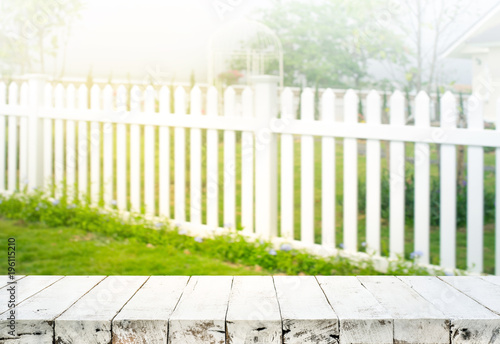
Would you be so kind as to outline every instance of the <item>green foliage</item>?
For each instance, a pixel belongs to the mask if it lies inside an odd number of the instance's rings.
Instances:
[[[355,2],[344,0],[324,0],[311,2],[295,1],[279,2],[262,13],[262,20],[277,33],[282,43],[284,54],[284,69],[285,85],[298,85],[304,75],[309,86],[330,87],[358,87],[375,82],[368,70],[370,62],[403,64],[406,60],[404,53],[404,39],[375,17],[388,9],[385,0],[364,0]]]
[[[30,223],[39,223],[49,227],[64,227],[77,228],[107,236],[113,239],[129,239],[134,241],[158,246],[169,245],[181,250],[188,250],[192,253],[229,262],[251,266],[258,266],[273,273],[284,273],[292,275],[302,273],[314,275],[361,275],[380,274],[374,267],[373,263],[370,259],[365,260],[353,261],[339,255],[326,258],[320,258],[301,250],[296,250],[285,244],[275,249],[269,241],[249,241],[237,231],[226,234],[207,237],[189,237],[182,228],[171,228],[167,220],[156,222],[146,219],[143,215],[133,214],[126,218],[122,217],[114,208],[105,210],[90,206],[86,201],[77,201],[70,203],[65,197],[59,200],[47,197],[42,191],[30,194],[22,193],[16,193],[10,196],[0,196],[0,216],[11,219],[21,219]],[[405,262],[401,260],[391,264],[388,273],[392,274],[396,271],[402,274],[428,274],[427,270],[416,265],[412,262]]]

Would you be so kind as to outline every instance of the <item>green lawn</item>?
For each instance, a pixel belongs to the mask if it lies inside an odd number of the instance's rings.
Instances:
[[[246,267],[228,263],[215,259],[192,253],[186,250],[182,251],[171,245],[155,246],[131,239],[112,238],[104,235],[73,228],[49,228],[35,224],[27,224],[22,221],[16,221],[0,219],[0,241],[6,244],[9,237],[16,237],[16,252],[17,274],[76,275],[250,275],[269,274],[261,268]]]

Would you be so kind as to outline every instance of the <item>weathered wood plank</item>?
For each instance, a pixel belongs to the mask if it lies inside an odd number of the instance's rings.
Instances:
[[[111,342],[112,338],[111,328],[112,324],[112,320],[128,301],[143,284],[147,279],[147,277],[130,276],[110,276],[105,279],[60,316],[55,320],[55,341],[59,344],[107,344]]]
[[[393,321],[391,316],[388,312],[360,282],[355,276],[318,276],[317,279],[326,296],[338,317],[340,324],[340,343],[375,344],[393,344]]]
[[[398,344],[423,343],[435,344],[442,343],[449,343],[449,337],[450,325],[447,317],[419,294],[395,276],[364,276],[358,278],[361,282],[389,312],[392,316],[394,320],[394,343]]]
[[[447,317],[451,323],[451,343],[500,343],[500,317],[448,284],[436,277],[410,276],[400,277],[400,278],[431,303]]]
[[[478,277],[468,276],[442,276],[441,279],[470,297],[489,309],[498,314],[500,314],[500,286]]]
[[[15,318],[15,327],[11,328],[9,318],[11,315],[9,311],[0,316],[0,340],[3,343],[25,343],[52,344],[53,340],[54,330],[53,326],[55,318],[61,314],[104,278],[104,276],[72,276],[65,277],[52,284],[24,302],[16,309]],[[8,333],[14,330],[14,335]]]
[[[209,343],[220,344],[225,343],[226,332],[225,329],[225,320],[231,288],[233,278],[229,276],[198,276],[191,278],[178,304],[169,321],[169,343],[172,344],[203,344]]]
[[[272,277],[268,276],[239,276],[234,277],[232,289],[230,297],[226,320],[227,330],[227,338],[229,344],[271,343],[282,344],[282,328],[280,310],[277,299]]]
[[[481,278],[484,280],[494,284],[500,285],[500,276],[482,276]]]
[[[326,298],[316,279],[312,276],[296,277],[298,276],[275,276],[274,280],[277,296],[281,311],[283,327],[284,343],[290,344],[301,343],[337,343],[339,335],[338,322],[337,316],[331,307]]]
[[[159,344],[168,342],[168,321],[183,292],[190,277],[184,276],[152,276],[132,298],[114,319],[112,323],[113,333],[112,344],[138,343]]]

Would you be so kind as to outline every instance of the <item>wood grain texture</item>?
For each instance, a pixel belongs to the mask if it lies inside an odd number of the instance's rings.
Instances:
[[[113,344],[139,343],[150,344],[156,344],[167,343],[168,335],[168,321],[178,302],[189,279],[187,276],[152,276],[124,307],[113,320]]]
[[[338,343],[339,334],[338,325],[338,319],[327,300],[316,279],[312,276],[296,277],[298,276],[275,276],[274,279],[275,286],[282,317],[283,327],[284,342],[289,344],[310,343]]]
[[[196,276],[191,278],[176,308],[169,321],[169,343],[172,344],[204,344],[208,343],[221,344],[225,343],[226,334],[225,327],[225,321],[228,304],[233,278],[229,276]]]
[[[229,303],[226,320],[227,330],[227,343],[232,344],[271,343],[275,344],[282,343],[282,330],[280,310],[277,300],[272,277],[268,276],[238,276],[234,278]]]
[[[381,306],[377,300],[360,282],[355,276],[318,276],[317,279],[321,287],[338,317],[340,324],[340,343],[367,344],[388,344],[393,343],[393,321],[391,316],[385,308]]]
[[[475,301],[443,281],[436,277],[405,276],[399,278],[406,283],[431,303],[447,317],[451,320],[451,343],[500,343],[500,317],[487,309]]]
[[[423,343],[435,344],[440,343],[449,343],[449,337],[450,325],[447,317],[419,294],[410,287],[396,277],[392,276],[364,276],[358,278],[361,282],[375,297],[380,303],[392,316],[394,320],[394,343],[398,344]]]
[[[452,276],[444,276],[439,278],[452,286],[494,312],[500,315],[500,285],[478,277],[468,276],[462,276],[458,277]]]
[[[128,276],[110,276],[105,279],[55,320],[55,343],[60,344],[107,344],[111,342],[112,338],[111,328],[112,324],[112,320],[116,315],[143,284],[147,279],[147,277]]]

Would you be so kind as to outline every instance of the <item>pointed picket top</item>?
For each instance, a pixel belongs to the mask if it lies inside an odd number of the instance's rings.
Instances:
[[[127,90],[125,86],[124,85],[120,85],[117,90],[116,99],[116,107],[118,111],[126,111],[127,107]]]
[[[381,124],[381,99],[380,95],[376,90],[372,90],[367,94],[366,119],[366,123],[371,124]]]
[[[0,105],[6,105],[6,84],[4,82],[0,82]]]
[[[141,111],[142,92],[138,86],[134,85],[131,89],[130,94],[130,111],[132,112],[136,112]]]
[[[359,99],[357,94],[356,93],[353,89],[350,89],[345,93],[344,98],[344,122],[347,123],[357,123],[358,121],[358,103]]]
[[[166,86],[162,86],[159,92],[159,112],[163,114],[169,114],[170,112],[170,91],[168,87]]]
[[[53,86],[50,84],[52,83],[46,83],[44,90],[44,106],[50,108],[53,106],[53,97],[52,99],[53,93]]]
[[[450,91],[446,91],[441,100],[441,113],[440,111],[441,122],[440,124],[442,128],[456,128],[458,116],[457,115],[457,106],[455,97]]]
[[[181,86],[178,86],[175,91],[174,97],[175,99],[174,108],[175,106],[175,114],[178,115],[182,115],[186,114],[186,102],[185,104],[186,97],[186,93],[185,89]]]
[[[20,92],[20,105],[28,105],[28,84],[27,82],[23,82],[21,85]]]
[[[19,88],[15,82],[11,82],[9,86],[9,105],[17,105],[17,98],[19,90]]]
[[[301,119],[304,120],[314,120],[314,93],[312,89],[310,88],[305,88],[302,93],[301,96]]]
[[[237,114],[235,114],[236,109],[235,104],[235,92],[233,87],[230,86],[225,90],[224,95],[224,116],[229,117],[233,117]]]
[[[332,89],[327,88],[323,93],[321,97],[321,120],[326,121],[335,121],[335,98],[336,98],[335,94]]]
[[[415,126],[420,127],[430,127],[430,99],[426,92],[420,91],[417,95],[415,99]]]
[[[397,89],[390,98],[390,125],[405,125],[405,98],[402,92]]]
[[[58,83],[55,88],[55,108],[60,109],[64,108],[64,90],[65,92],[63,85],[60,83]]]
[[[86,85],[82,84],[78,89],[78,108],[81,109],[87,109],[88,107],[88,98],[87,89]]]
[[[283,91],[281,95],[281,118],[294,119],[293,106],[293,92],[290,88],[286,87]]]
[[[248,87],[245,87],[242,93],[242,97],[243,117],[249,118],[254,117],[254,113],[253,108],[254,107],[253,100],[253,93],[252,88],[247,86]]]
[[[218,116],[218,94],[217,89],[213,86],[212,86],[208,89],[207,94],[207,115],[212,116]]]
[[[91,109],[100,109],[100,91],[101,91],[100,87],[96,84],[94,84],[91,89],[90,95],[91,93],[90,101],[90,105]]]
[[[190,97],[191,103],[190,110],[192,115],[201,115],[201,91],[198,85],[195,85],[192,89],[190,93]]]
[[[67,87],[66,94],[66,106],[71,109],[75,108],[75,104],[76,92],[75,86],[72,84],[71,84]]]
[[[155,112],[155,91],[152,85],[148,85],[150,86],[147,86],[145,91],[144,94],[144,110],[147,112]]]
[[[108,84],[108,85],[105,86],[103,90],[103,109],[106,111],[111,111],[113,108],[113,91],[114,93],[112,86]]]
[[[484,120],[483,116],[484,114],[483,107],[484,109],[483,100],[476,94],[472,94],[469,98],[467,104],[468,109],[467,120],[467,127],[470,129],[484,129]]]

